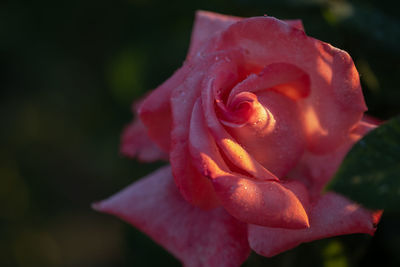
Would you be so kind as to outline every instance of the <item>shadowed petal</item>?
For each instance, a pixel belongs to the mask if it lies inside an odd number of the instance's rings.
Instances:
[[[148,137],[146,128],[140,120],[139,118],[135,118],[134,121],[127,125],[123,131],[121,138],[120,152],[125,156],[132,158],[136,157],[141,161],[146,162],[150,162],[158,160],[168,160],[168,155],[164,152]]]
[[[341,196],[333,193],[328,193],[323,196],[317,201],[312,209],[310,217],[310,227],[306,229],[293,230],[287,229],[263,227],[254,225],[249,225],[249,242],[252,249],[259,254],[264,256],[271,257],[282,252],[295,247],[302,243],[338,235],[357,233],[365,233],[373,235],[382,212],[371,212]]]
[[[221,31],[225,29],[234,23],[241,20],[243,18],[238,17],[223,15],[216,13],[205,11],[200,11],[196,12],[195,20],[192,32],[191,41],[188,55],[187,56],[188,59],[195,56],[211,38],[214,34]]]
[[[220,207],[211,211],[204,211],[188,203],[182,198],[173,181],[170,168],[164,167],[130,186],[108,199],[92,205],[96,210],[115,215],[133,225],[148,235],[182,261],[186,267],[202,267],[239,266],[248,257],[250,250],[248,246],[246,224],[239,222],[228,214]]]
[[[339,147],[329,153],[321,154],[316,154],[309,152],[307,152],[303,155],[295,169],[294,168],[288,176],[291,179],[300,181],[306,185],[310,191],[310,195],[312,198],[319,197],[321,191],[326,184],[333,176],[338,169],[345,156],[354,144],[370,131],[374,129],[377,125],[370,123],[373,119],[368,117],[367,120],[364,119],[354,126],[352,130],[348,132],[347,140]]]
[[[166,152],[169,152],[171,139],[170,134],[171,133],[172,121],[170,103],[171,92],[184,81],[189,70],[187,67],[184,66],[179,69],[166,81],[148,95],[142,102],[139,109],[140,118],[144,125],[146,126],[149,137],[161,148]]]

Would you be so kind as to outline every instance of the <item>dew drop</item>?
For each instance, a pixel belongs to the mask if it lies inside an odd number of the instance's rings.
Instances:
[[[197,55],[197,57],[204,57],[204,53],[200,52],[198,52]]]

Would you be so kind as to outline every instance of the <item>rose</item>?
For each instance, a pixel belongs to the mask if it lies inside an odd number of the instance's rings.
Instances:
[[[169,79],[144,99],[139,110],[140,120],[136,120],[125,130],[122,141],[122,151],[131,156],[139,155],[142,159],[155,160],[164,155],[159,149],[169,154],[170,167],[165,167],[134,184],[109,199],[93,205],[95,209],[117,215],[149,235],[188,266],[239,266],[248,256],[250,248],[263,256],[272,256],[305,242],[335,235],[355,233],[374,233],[381,212],[371,212],[335,193],[322,194],[321,190],[331,178],[350,147],[374,126],[362,119],[365,107],[357,72],[349,54],[306,35],[300,21],[283,21],[270,17],[260,17],[244,19],[205,12],[197,12],[189,53],[183,66]]]

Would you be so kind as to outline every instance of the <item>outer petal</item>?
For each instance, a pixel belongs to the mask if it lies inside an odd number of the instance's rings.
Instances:
[[[292,20],[284,20],[286,23],[292,27],[296,28],[300,30],[304,31],[304,27],[302,21],[299,19],[296,19]]]
[[[337,149],[325,154],[315,154],[310,152],[306,152],[301,159],[296,167],[287,177],[300,181],[308,187],[312,198],[319,197],[321,191],[326,184],[333,176],[339,167],[344,158],[353,145],[371,130],[377,126],[362,119],[348,134],[347,140],[340,146]],[[368,118],[368,121],[373,120]]]
[[[231,25],[236,22],[243,20],[243,18],[234,16],[224,15],[212,12],[200,10],[196,12],[194,25],[193,27],[190,46],[188,54],[187,59],[194,57],[206,44],[212,37],[213,35],[226,29]],[[301,20],[286,20],[285,22],[292,27],[302,30],[304,30]]]
[[[320,198],[316,203],[311,212],[310,221],[310,228],[298,230],[294,230],[264,227],[249,225],[249,242],[252,249],[259,254],[270,257],[297,246],[302,243],[338,235],[357,233],[366,233],[372,235],[375,231],[381,212],[377,212],[373,213],[367,210],[339,195],[332,193],[328,193]]]
[[[212,267],[229,266],[239,266],[248,256],[250,251],[248,246],[246,225],[236,220],[220,208],[209,211],[203,211],[189,204],[182,198],[173,181],[170,168],[166,167],[133,184],[110,198],[106,200],[95,204],[94,208],[99,211],[115,215],[135,226],[148,235],[182,261],[185,266],[192,267],[208,266]]]
[[[223,30],[227,28],[232,24],[236,22],[241,20],[243,18],[237,17],[224,15],[216,13],[201,10],[196,12],[195,20],[192,32],[191,41],[189,51],[187,57],[188,59],[194,57],[203,47],[211,38],[214,34]]]
[[[179,69],[166,81],[145,98],[139,109],[139,113],[141,120],[147,128],[149,137],[161,148],[166,152],[169,152],[170,146],[170,137],[172,121],[170,103],[171,92],[184,81],[189,70],[184,66]]]
[[[122,134],[121,140],[120,151],[123,155],[133,158],[136,157],[140,160],[146,162],[150,162],[162,159],[163,160],[168,159],[168,155],[161,150],[147,135],[147,130],[139,118],[135,118],[134,121],[127,125]]]
[[[345,140],[348,132],[361,118],[366,108],[363,98],[358,74],[350,57],[347,53],[322,42],[306,36],[304,32],[290,26],[286,23],[271,17],[259,17],[242,20],[232,25],[213,40],[209,42],[206,51],[213,51],[224,50],[228,47],[242,49],[247,51],[245,62],[251,63],[263,66],[279,62],[296,65],[309,75],[311,86],[310,96],[302,102],[302,108],[305,112],[303,122],[308,138],[308,150],[317,153],[325,153],[335,148]]]

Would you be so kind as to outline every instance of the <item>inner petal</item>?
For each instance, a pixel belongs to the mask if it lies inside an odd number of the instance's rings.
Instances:
[[[300,111],[296,102],[276,92],[271,91],[258,94],[259,105],[262,106],[266,115],[265,119],[263,114],[254,117],[259,118],[256,122],[248,123],[241,127],[230,127],[225,125],[227,130],[246,150],[250,154],[262,165],[274,174],[279,178],[283,178],[296,164],[303,153],[306,145],[300,117],[299,118]]]
[[[250,92],[255,93],[267,90],[272,90],[292,99],[296,100],[307,97],[310,93],[310,79],[307,73],[306,73],[301,69],[294,65],[285,63],[274,63],[267,66],[258,73],[254,73],[250,75],[232,89],[228,98],[227,104],[230,105],[239,93],[244,92]]]
[[[255,94],[247,92],[241,92],[235,96],[235,99],[226,107],[221,101],[217,101],[217,106],[220,120],[223,125],[230,127],[242,127],[246,124],[251,123],[260,127],[265,127],[265,123],[270,123],[274,121],[272,114],[268,112],[258,100],[257,96]]]
[[[284,63],[277,63],[266,66],[260,73],[250,75],[232,89],[226,103],[217,100],[217,108],[220,121],[236,141],[258,162],[278,177],[283,178],[297,163],[304,151],[306,144],[304,128],[302,124],[303,115],[299,103],[310,94],[310,82],[307,74],[295,66]]]
[[[228,115],[228,107],[225,107],[223,103],[223,91],[224,87],[230,79],[229,71],[235,73],[235,69],[232,68],[232,63],[224,61],[220,61],[209,70],[210,75],[209,80],[203,84],[204,90],[202,90],[201,100],[204,111],[204,118],[208,129],[215,140],[218,147],[230,163],[256,179],[265,180],[277,180],[279,179],[267,170],[244,149],[226,130],[223,126],[219,117],[218,104],[224,112]],[[243,104],[243,106],[237,108],[247,110],[249,109],[245,107],[250,104]]]

